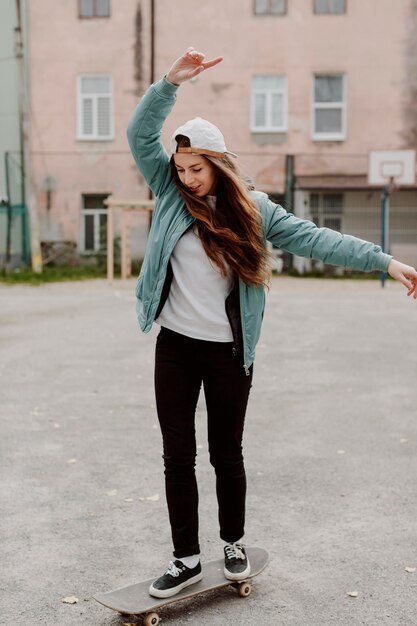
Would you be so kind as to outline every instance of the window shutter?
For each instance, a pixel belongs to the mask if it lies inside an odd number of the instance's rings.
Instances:
[[[272,126],[277,127],[282,127],[284,122],[284,105],[283,98],[282,94],[271,94],[271,118]]]
[[[286,0],[255,0],[255,14],[260,15],[284,15],[286,12]]]
[[[319,14],[344,14],[346,11],[346,4],[345,0],[314,0],[314,13]]]
[[[266,95],[257,93],[254,98],[254,123],[255,127],[263,128],[266,124]]]
[[[328,13],[328,0],[314,0],[314,12],[317,14],[324,14]]]
[[[110,13],[109,0],[96,0],[96,16],[99,17],[105,17],[109,16]]]
[[[83,98],[82,105],[82,134],[87,136],[93,134],[93,100],[90,98]]]
[[[279,15],[285,14],[286,10],[286,1],[284,0],[271,0],[271,13],[276,14],[281,14]]]
[[[266,14],[268,13],[268,9],[269,1],[267,0],[255,0],[255,13],[258,14]]]
[[[80,16],[83,17],[93,17],[93,0],[80,0]]]
[[[97,99],[97,128],[98,136],[102,137],[106,137],[110,135],[111,131],[110,108],[110,101],[109,97],[102,97],[102,96]]]
[[[332,12],[335,14],[344,14],[346,10],[345,5],[345,0],[332,0]]]

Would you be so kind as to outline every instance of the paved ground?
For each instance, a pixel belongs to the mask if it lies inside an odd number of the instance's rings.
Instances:
[[[243,601],[231,589],[211,594],[189,604],[174,605],[163,612],[164,625],[296,626],[417,625],[416,605],[417,574],[404,569],[416,567],[417,504],[416,499],[417,453],[416,386],[417,358],[415,346],[417,303],[406,298],[403,287],[390,282],[383,291],[377,282],[329,281],[275,278],[270,292],[262,338],[259,346],[245,438],[246,463],[249,481],[247,543],[267,547],[273,557],[269,568],[258,578],[251,596]],[[101,281],[30,287],[0,287],[1,487],[1,542],[2,602],[0,624],[66,626],[78,625],[120,626],[127,621],[91,600],[94,593],[158,574],[170,558],[170,540],[164,500],[160,434],[157,430],[152,386],[154,331],[145,337],[138,331],[134,314],[133,281],[111,287]],[[204,559],[220,555],[213,475],[207,459],[203,400],[198,411],[199,460],[198,473],[201,496],[201,532]],[[78,604],[63,604],[62,597],[77,596]]]

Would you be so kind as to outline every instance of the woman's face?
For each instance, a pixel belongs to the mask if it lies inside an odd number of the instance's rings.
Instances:
[[[216,180],[215,169],[208,159],[201,155],[196,155],[185,153],[175,153],[173,156],[174,163],[180,180],[187,188],[192,193],[199,197],[203,197],[207,195],[215,195]]]

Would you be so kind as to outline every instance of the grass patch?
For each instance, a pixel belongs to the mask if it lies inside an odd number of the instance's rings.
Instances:
[[[0,283],[7,284],[22,284],[41,285],[46,283],[57,282],[102,279],[107,277],[107,270],[105,265],[100,264],[98,265],[58,266],[45,266],[41,274],[37,274],[28,268],[20,268],[7,273],[0,271]],[[370,273],[346,271],[341,275],[315,270],[301,274],[296,269],[290,269],[282,273],[283,276],[288,276],[304,278],[347,279],[370,280],[380,280],[380,272],[374,272]],[[140,269],[140,263],[134,262],[132,265],[132,277],[138,276]],[[115,267],[115,279],[120,278],[120,268]],[[279,275],[275,270],[272,275]]]
[[[50,267],[46,266],[41,274],[34,273],[30,268],[22,268],[18,270],[13,270],[8,273],[0,272],[0,283],[7,284],[24,284],[39,285],[52,282],[73,281],[87,280],[105,278],[107,274],[105,266],[84,266],[62,266]]]

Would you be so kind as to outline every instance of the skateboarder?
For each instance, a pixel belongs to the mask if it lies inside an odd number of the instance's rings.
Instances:
[[[128,128],[128,139],[137,165],[157,198],[146,254],[136,288],[138,320],[143,331],[148,332],[155,320],[161,327],[156,344],[155,369],[155,387],[157,410],[163,441],[166,495],[175,556],[165,573],[151,584],[150,594],[159,597],[169,597],[202,578],[198,533],[198,494],[195,473],[196,448],[194,418],[201,384],[206,398],[210,462],[215,469],[220,535],[224,543],[224,575],[231,580],[245,579],[251,572],[243,541],[244,535],[246,483],[242,451],[242,439],[247,402],[252,381],[255,348],[259,337],[269,274],[266,241],[294,254],[364,271],[386,271],[406,286],[409,296],[417,297],[417,271],[393,259],[374,244],[324,228],[318,228],[311,222],[297,218],[269,200],[266,194],[249,189],[232,153],[227,148],[222,134],[216,126],[198,117],[177,128],[172,137],[170,157],[159,140],[163,123],[174,105],[179,85],[221,62],[221,57],[206,62],[202,53],[190,48],[172,66],[167,75],[149,88],[134,112]]]

